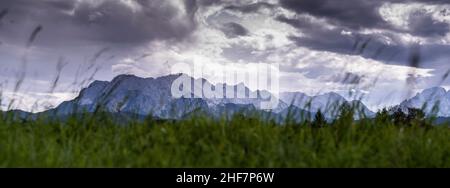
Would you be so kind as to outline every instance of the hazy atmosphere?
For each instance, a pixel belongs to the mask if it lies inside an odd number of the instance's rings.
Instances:
[[[132,74],[142,77],[156,77],[170,74],[170,66],[180,62],[189,63],[196,62],[212,66],[219,64],[278,63],[281,69],[280,86],[281,91],[298,91],[313,95],[333,91],[347,97],[350,90],[363,97],[362,102],[372,110],[391,105],[395,105],[425,89],[438,86],[450,89],[449,73],[450,69],[450,2],[445,0],[281,0],[247,0],[237,1],[215,0],[53,0],[1,0],[0,5],[0,75],[3,109],[7,108],[11,100],[16,99],[11,108],[33,111],[39,111],[56,106],[61,102],[75,97],[81,89],[94,80],[110,80],[119,74]]]

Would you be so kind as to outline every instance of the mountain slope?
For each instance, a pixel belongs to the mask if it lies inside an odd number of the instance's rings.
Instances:
[[[438,87],[427,89],[417,94],[417,95],[410,99],[403,101],[398,107],[405,111],[408,108],[412,108],[423,109],[425,113],[429,115],[433,115],[441,117],[450,117],[450,92],[445,90],[444,88]]]
[[[92,112],[101,109],[114,113],[132,113],[140,115],[147,115],[151,114],[155,117],[169,119],[178,119],[190,114],[195,111],[200,110],[214,116],[219,116],[223,114],[233,114],[242,111],[247,111],[252,109],[259,110],[261,102],[266,101],[262,96],[265,91],[252,91],[244,86],[240,92],[244,92],[243,96],[249,96],[253,94],[258,97],[254,98],[203,98],[195,97],[195,82],[206,83],[206,79],[195,79],[188,77],[191,81],[191,97],[185,98],[176,98],[172,96],[171,87],[173,82],[181,76],[187,76],[180,74],[154,78],[141,78],[130,75],[119,75],[110,82],[102,82],[98,81],[94,82],[80,92],[80,94],[76,99],[69,101],[63,103],[52,111],[57,115],[66,115],[74,113],[87,112]],[[236,95],[238,86],[223,85],[225,93],[229,89],[234,89]],[[274,111],[278,112],[284,109],[285,104],[280,101],[278,106]]]
[[[319,110],[324,113],[326,117],[332,119],[338,115],[341,107],[345,104],[351,107],[356,111],[355,115],[357,119],[364,114],[369,117],[373,116],[375,114],[367,108],[362,102],[356,100],[354,101],[347,101],[345,98],[338,94],[333,92],[328,93],[316,96],[309,96],[303,93],[299,92],[288,92],[280,94],[280,99],[287,104],[291,104],[296,107],[315,113],[319,111]]]

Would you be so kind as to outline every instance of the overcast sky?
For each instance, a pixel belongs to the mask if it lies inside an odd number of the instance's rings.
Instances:
[[[372,109],[395,104],[418,91],[435,86],[450,88],[450,82],[447,77],[450,66],[450,3],[446,0],[255,0],[60,0],[0,0],[0,80],[4,100],[17,98],[12,107],[29,110],[38,99],[37,109],[53,106],[76,95],[77,90],[89,83],[90,79],[109,80],[120,74],[133,74],[144,77],[153,77],[169,74],[170,65],[181,62],[190,63],[194,61],[209,65],[239,63],[279,63],[281,68],[281,91],[300,91],[311,95],[333,91],[346,95],[350,89],[358,94],[364,94],[363,102]],[[9,102],[2,101],[2,108],[8,107]],[[56,88],[51,87],[56,82]]]

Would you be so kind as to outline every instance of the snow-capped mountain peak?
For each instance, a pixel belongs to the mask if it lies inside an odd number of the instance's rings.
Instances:
[[[446,91],[443,87],[434,87],[422,91],[415,96],[410,99],[406,100],[398,106],[402,109],[412,108],[423,109],[425,113],[431,115],[435,115],[441,117],[450,117],[450,92]]]

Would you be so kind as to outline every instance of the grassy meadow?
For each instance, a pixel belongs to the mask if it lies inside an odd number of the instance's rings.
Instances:
[[[149,118],[144,121],[130,121],[124,124],[115,124],[107,114],[80,115],[63,121],[51,120],[47,118],[39,118],[35,120],[18,120],[3,114],[0,123],[0,167],[450,167],[450,131],[448,125],[431,126],[426,119],[398,117],[384,113],[378,113],[375,119],[363,119],[356,121],[349,115],[342,114],[338,119],[332,122],[323,121],[322,117],[316,115],[315,120],[296,123],[287,121],[280,124],[270,121],[236,115],[229,119],[218,120],[199,116],[181,121],[160,121]]]

